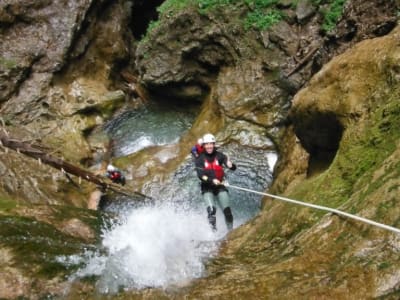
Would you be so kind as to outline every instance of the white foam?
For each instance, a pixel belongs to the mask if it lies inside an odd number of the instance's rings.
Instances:
[[[267,155],[268,164],[270,169],[271,174],[272,173],[275,167],[276,163],[278,159],[278,156],[276,152],[268,152]]]
[[[76,275],[80,277],[94,275],[99,275],[98,288],[101,292],[110,293],[117,292],[121,286],[126,289],[150,287],[165,287],[175,284],[181,284],[195,278],[202,276],[204,269],[204,260],[213,255],[217,248],[217,240],[223,236],[226,232],[213,233],[210,228],[204,211],[198,212],[180,210],[170,205],[165,205],[161,207],[143,207],[130,212],[124,223],[104,233],[103,244],[108,253],[107,255],[95,255],[90,258],[85,268],[79,270]]]
[[[127,144],[120,147],[119,152],[123,155],[128,155],[132,153],[134,153],[143,149],[150,146],[155,145],[155,143],[152,138],[153,137],[147,136],[142,136],[137,139]]]

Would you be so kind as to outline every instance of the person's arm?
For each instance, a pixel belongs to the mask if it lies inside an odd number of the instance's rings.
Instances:
[[[234,171],[236,170],[236,165],[230,161],[230,159],[225,154],[221,153],[222,158],[223,162],[224,165],[231,170]]]
[[[191,154],[196,157],[198,156],[198,154],[196,146],[193,146],[191,149]]]

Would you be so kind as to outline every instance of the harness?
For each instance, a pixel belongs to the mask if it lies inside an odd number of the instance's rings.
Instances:
[[[214,161],[210,163],[206,159],[204,165],[204,170],[210,170],[214,171],[215,177],[220,181],[222,181],[224,176],[224,171],[222,167],[219,163],[217,159],[218,158],[214,158]]]

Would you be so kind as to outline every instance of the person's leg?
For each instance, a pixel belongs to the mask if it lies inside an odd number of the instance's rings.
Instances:
[[[207,209],[208,216],[208,220],[213,230],[216,230],[216,208],[214,199],[214,195],[210,192],[205,192],[203,195],[203,199],[206,205]]]
[[[233,227],[233,217],[232,212],[230,206],[230,201],[228,192],[224,190],[223,190],[218,193],[218,201],[220,206],[223,211],[225,218],[226,225],[228,230],[231,230]]]

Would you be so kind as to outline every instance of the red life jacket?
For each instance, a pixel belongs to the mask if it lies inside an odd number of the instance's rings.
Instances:
[[[205,161],[205,165],[204,170],[213,170],[216,178],[217,179],[220,181],[222,181],[224,176],[224,171],[221,165],[220,166],[216,157],[212,163],[211,163],[206,160]]]
[[[115,171],[111,173],[110,179],[115,180],[120,178],[121,176],[120,172],[117,172]]]

